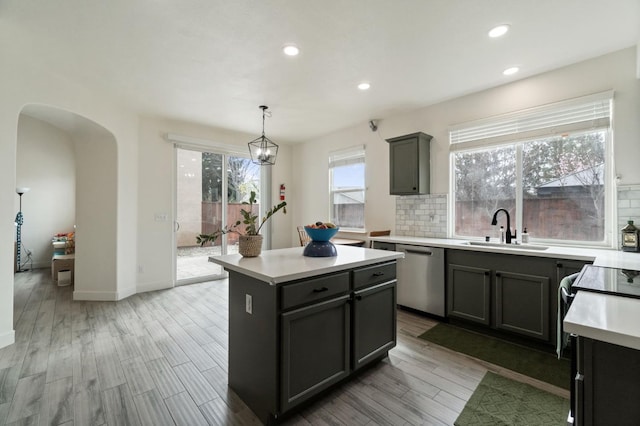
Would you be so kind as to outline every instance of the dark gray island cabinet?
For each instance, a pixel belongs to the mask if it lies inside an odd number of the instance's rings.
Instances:
[[[637,400],[637,396],[640,392],[640,316],[640,300],[632,297],[624,297],[587,291],[578,291],[564,320],[564,327],[566,331],[577,336],[577,366],[572,395],[575,401],[574,414],[574,426],[622,425],[640,425],[640,405]]]
[[[396,345],[396,259],[402,257],[401,253],[340,246],[336,258],[307,258],[302,256],[302,248],[265,251],[259,258],[219,257],[210,260],[224,266],[229,272],[229,360],[228,373],[229,385],[264,423],[273,423],[300,405],[337,383],[347,379],[364,366],[385,357],[387,352]]]

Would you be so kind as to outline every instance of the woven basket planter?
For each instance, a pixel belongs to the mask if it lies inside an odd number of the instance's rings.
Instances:
[[[256,257],[260,255],[262,246],[263,239],[263,235],[240,235],[239,238],[239,253],[244,257]]]

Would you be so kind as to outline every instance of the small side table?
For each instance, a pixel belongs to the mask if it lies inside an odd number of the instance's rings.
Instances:
[[[55,284],[60,285],[58,282],[58,273],[62,271],[70,271],[71,279],[69,284],[62,284],[65,285],[73,284],[74,280],[74,266],[75,254],[71,254],[67,255],[54,255],[52,259],[52,279]]]

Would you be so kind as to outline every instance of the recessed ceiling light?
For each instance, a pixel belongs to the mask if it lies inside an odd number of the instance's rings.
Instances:
[[[358,89],[363,90],[368,90],[370,88],[370,84],[366,82],[363,82],[357,85]]]
[[[505,69],[503,72],[503,74],[508,76],[516,73],[519,71],[519,67],[512,67]]]
[[[283,52],[288,56],[297,56],[300,52],[300,50],[296,45],[292,44],[288,44],[283,47]]]
[[[500,37],[507,33],[509,30],[510,26],[507,24],[501,24],[491,29],[488,33],[489,37],[495,38]]]

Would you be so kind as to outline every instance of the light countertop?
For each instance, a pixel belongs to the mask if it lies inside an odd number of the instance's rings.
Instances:
[[[564,321],[565,330],[579,335],[635,349],[640,349],[640,299],[630,298],[583,291],[579,291],[574,300]],[[375,241],[403,244],[411,244],[452,249],[466,250],[573,260],[590,261],[596,266],[636,270],[640,270],[640,253],[623,252],[619,250],[552,246],[545,250],[528,249],[524,246],[473,246],[465,244],[464,240],[454,239],[426,238],[397,236],[371,237]]]
[[[564,327],[565,331],[585,337],[635,349],[640,351],[640,300],[632,298],[609,295],[586,291],[578,291],[564,320]]]
[[[596,266],[601,266],[619,268],[640,270],[640,253],[623,252],[619,250],[560,246],[550,246],[545,250],[531,249],[537,244],[519,245],[500,245],[484,246],[468,245],[468,240],[437,238],[427,238],[391,235],[391,236],[372,237],[371,240],[376,241],[401,244],[410,244],[435,247],[483,252],[530,256],[583,261],[591,261]]]
[[[404,257],[403,253],[391,251],[375,250],[365,248],[341,245],[336,245],[338,255],[331,257],[308,257],[302,255],[304,247],[297,247],[263,251],[259,257],[245,258],[238,254],[210,257],[208,261],[221,265],[226,269],[244,274],[273,285],[291,281],[383,262],[395,260]]]

